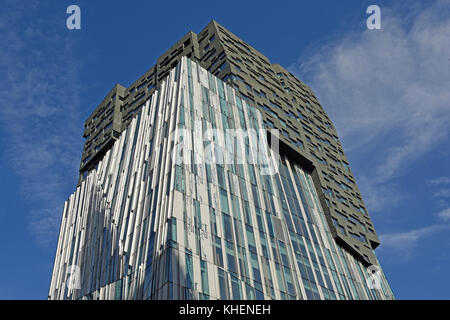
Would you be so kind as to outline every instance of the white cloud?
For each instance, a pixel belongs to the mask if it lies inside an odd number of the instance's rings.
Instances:
[[[438,217],[444,221],[450,221],[450,208],[446,208],[448,209],[445,209],[441,211],[437,214]]]
[[[450,184],[450,177],[443,176],[441,177],[440,177],[433,179],[427,182],[431,185],[443,185]]]
[[[450,189],[442,189],[438,191],[433,194],[434,197],[445,198],[449,198],[450,196]]]
[[[369,181],[362,189],[363,198],[374,198],[374,203],[379,203],[383,196],[378,190],[397,188],[393,179],[408,170],[408,165],[421,156],[429,152],[448,139],[450,131],[450,54],[448,50],[450,46],[450,1],[437,1],[416,11],[394,10],[382,7],[382,30],[360,30],[342,36],[317,48],[312,56],[300,58],[298,63],[289,69],[310,85],[335,124],[346,151],[360,158],[366,157],[366,161],[361,161],[361,166],[365,165],[364,173],[356,179]],[[382,206],[374,207],[369,206],[369,210],[382,210]]]
[[[418,244],[426,238],[437,234],[443,231],[450,229],[450,225],[446,224],[437,224],[428,226],[407,231],[379,235],[380,240],[382,244],[379,250],[391,250],[389,251],[397,256],[395,257],[399,259],[403,258],[406,259],[410,257],[414,251]]]
[[[78,163],[81,153],[82,142],[80,137],[79,88],[77,81],[77,64],[73,62],[71,45],[73,38],[64,38],[63,34],[56,32],[58,24],[65,25],[65,20],[53,19],[52,14],[58,8],[44,2],[32,1],[22,4],[15,1],[9,1],[2,4],[0,15],[0,71],[2,75],[0,81],[0,122],[3,133],[2,157],[20,178],[22,195],[35,210],[29,213],[31,231],[39,243],[47,243],[56,241],[62,207],[70,189],[76,181]]]
[[[415,248],[419,245],[419,243],[428,237],[431,237],[440,233],[441,232],[449,230],[450,226],[447,222],[450,222],[450,207],[439,212],[435,216],[442,221],[425,227],[413,229],[408,231],[397,232],[378,235],[382,244],[379,250],[389,250],[390,253],[395,255],[397,259],[409,259],[413,253]]]
[[[358,181],[358,185],[360,189],[364,191],[364,200],[367,207],[372,211],[381,211],[385,208],[390,207],[394,207],[407,197],[402,189],[398,187],[398,185],[394,183],[375,184],[371,181],[365,176],[362,176]]]

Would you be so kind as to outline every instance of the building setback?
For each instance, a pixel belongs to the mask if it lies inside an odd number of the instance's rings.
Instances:
[[[291,299],[377,299],[394,298],[373,251],[379,242],[333,125],[309,88],[280,66],[269,62],[264,56],[212,20],[198,35],[190,32],[159,58],[157,64],[129,87],[115,86],[86,122],[84,134],[86,141],[83,153],[77,190],[65,204],[49,298],[132,298]],[[213,138],[207,129],[225,132],[229,129],[248,132],[253,129],[259,142],[269,140],[273,146],[260,158],[241,161],[219,161],[217,157],[233,154],[224,140]],[[366,282],[369,265],[378,266],[381,281],[379,289],[369,289]],[[243,153],[260,148],[260,143],[242,138]],[[67,279],[80,281],[80,289],[67,288]],[[264,129],[278,129],[278,139],[266,134]],[[207,161],[201,158],[202,150],[214,150]]]

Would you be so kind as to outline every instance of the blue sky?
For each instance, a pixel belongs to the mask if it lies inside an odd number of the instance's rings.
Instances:
[[[303,2],[299,1],[173,1],[166,7],[167,2],[145,1],[14,1],[0,0],[0,159],[0,249],[3,254],[1,261],[0,299],[46,299],[49,284],[63,203],[75,187],[83,142],[81,137],[84,121],[117,81],[126,87],[152,66],[159,55],[190,30],[198,32],[213,18],[267,56],[270,60],[286,67],[311,86],[336,125],[354,173],[382,243],[376,251],[397,299],[450,299],[450,167],[450,52],[450,1],[370,1],[360,0]],[[81,30],[67,30],[66,25],[66,9],[72,3],[81,7]],[[373,3],[381,7],[381,30],[368,30],[366,8]]]

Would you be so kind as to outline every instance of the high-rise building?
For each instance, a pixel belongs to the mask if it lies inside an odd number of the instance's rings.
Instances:
[[[197,35],[191,31],[158,59],[157,64],[127,88],[117,84],[86,121],[84,135],[86,142],[83,151],[78,188],[65,203],[49,295],[50,299],[392,299],[393,295],[373,251],[379,242],[333,125],[311,90],[281,66],[270,63],[268,59],[213,20]]]

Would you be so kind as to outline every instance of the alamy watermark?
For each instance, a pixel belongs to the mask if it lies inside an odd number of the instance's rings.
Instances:
[[[381,29],[381,10],[379,6],[377,5],[371,5],[367,8],[366,13],[371,15],[366,19],[366,23],[368,30]]]
[[[375,265],[370,265],[367,269],[369,276],[366,280],[367,287],[370,289],[381,290],[381,271],[379,267]]]
[[[252,129],[209,129],[203,130],[201,121],[195,121],[194,130],[178,127],[176,134],[172,136],[176,146],[174,149],[173,158],[174,163],[179,165],[194,164],[198,165],[209,164],[246,164],[257,165],[261,175],[272,175],[278,173],[278,164],[274,155],[279,153],[279,131],[275,129],[268,130],[264,128]],[[270,146],[268,145],[267,132],[269,132],[270,140]]]
[[[80,268],[76,265],[70,265],[67,270],[66,273],[68,276],[66,281],[66,285],[68,289],[69,292],[73,292],[73,290],[76,290],[81,289]]]
[[[67,17],[66,21],[66,25],[69,30],[80,30],[81,28],[81,10],[79,6],[77,5],[69,5],[66,10],[66,13],[71,15]]]

